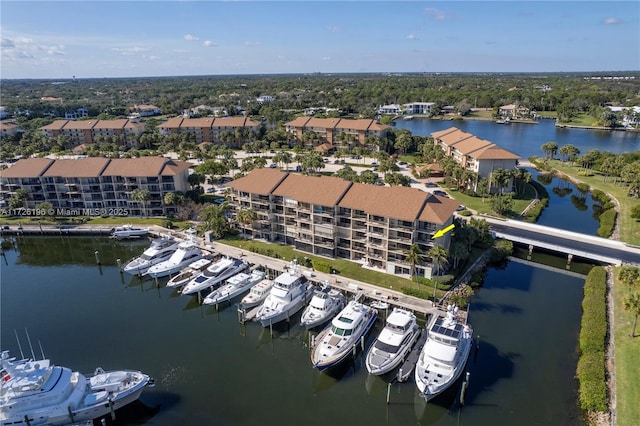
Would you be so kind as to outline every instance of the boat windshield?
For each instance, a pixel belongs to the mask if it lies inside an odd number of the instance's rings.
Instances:
[[[399,346],[396,346],[385,343],[378,340],[375,341],[374,347],[379,350],[388,353],[393,354],[397,353],[400,348]]]
[[[153,257],[143,253],[139,258],[142,260],[149,260]]]
[[[353,330],[351,329],[344,329],[337,327],[334,324],[332,327],[332,332],[334,335],[341,336],[345,336],[343,337],[349,336],[351,335]]]

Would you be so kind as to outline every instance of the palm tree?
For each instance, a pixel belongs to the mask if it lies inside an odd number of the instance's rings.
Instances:
[[[624,266],[619,270],[618,275],[618,279],[625,284],[631,289],[635,284],[640,284],[640,268],[629,266]]]
[[[254,209],[250,208],[246,208],[248,209],[243,209],[239,210],[236,216],[236,220],[241,223],[245,225],[245,226],[250,224],[257,219],[257,214]],[[242,228],[243,234],[243,239],[244,235],[245,227]]]
[[[131,193],[131,199],[133,200],[141,203],[143,207],[143,215],[147,217],[146,204],[151,197],[150,191],[148,189],[138,188],[134,189]]]
[[[552,141],[547,142],[541,146],[541,148],[545,153],[545,158],[547,157],[551,159],[553,159],[555,154],[556,153],[558,149],[558,145],[557,143]]]
[[[447,251],[443,246],[435,245],[429,250],[428,255],[431,258],[433,266],[436,272],[434,277],[432,278],[434,282],[434,304],[436,299],[437,277],[439,273],[448,263],[448,255]]]
[[[623,300],[623,308],[627,311],[634,315],[634,320],[631,332],[629,337],[635,337],[635,332],[638,320],[638,316],[640,315],[640,292],[636,291],[625,296]]]
[[[423,255],[419,245],[415,243],[410,246],[409,250],[404,252],[405,256],[405,261],[411,265],[411,271],[410,273],[412,277],[415,275],[415,265],[422,263],[423,259]],[[419,287],[419,283],[416,276],[416,280]]]

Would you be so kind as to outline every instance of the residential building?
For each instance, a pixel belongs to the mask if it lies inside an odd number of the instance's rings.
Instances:
[[[432,102],[414,102],[412,103],[404,104],[406,114],[427,115],[432,114],[433,110],[436,106],[436,104]]]
[[[195,137],[195,142],[198,144],[205,142],[218,143],[229,143],[226,141],[221,141],[219,137],[221,132],[225,131],[235,133],[237,129],[246,129],[252,133],[257,134],[262,123],[243,116],[234,116],[217,118],[212,117],[198,118],[192,118],[175,117],[170,119],[158,126],[161,135],[178,134],[185,132],[192,133]],[[245,141],[239,138],[231,143],[239,148]]]
[[[508,105],[504,105],[499,107],[499,114],[501,117],[514,119],[521,118],[530,118],[530,111],[528,108],[524,107],[514,104],[510,104]]]
[[[65,112],[65,119],[70,120],[75,120],[79,118],[88,117],[88,111],[84,107],[80,107],[82,108],[78,108],[76,111],[70,112]]]
[[[16,135],[18,133],[19,129],[17,125],[15,124],[3,121],[0,121],[0,137],[4,138],[5,137],[12,137]]]
[[[8,201],[20,187],[28,192],[25,208],[33,208],[41,202],[50,202],[55,209],[70,210],[72,215],[84,215],[89,214],[82,209],[106,209],[106,214],[139,216],[144,215],[161,216],[175,213],[175,206],[164,205],[164,195],[169,192],[184,191],[189,189],[187,177],[190,163],[159,157],[145,157],[126,159],[113,159],[93,157],[77,159],[61,159],[35,158],[21,159],[12,166],[0,171],[0,198]],[[131,198],[132,191],[138,188],[149,190],[150,198],[144,206],[139,202]]]
[[[0,106],[0,120],[7,118],[6,107],[4,106]]]
[[[255,170],[247,175],[228,184],[232,191],[231,201],[236,213],[244,209],[253,209],[256,213],[256,220],[249,223],[239,223],[245,236],[275,241],[289,245],[302,252],[325,257],[346,259],[393,274],[410,275],[410,265],[405,261],[406,255],[412,244],[417,244],[425,255],[435,243],[448,248],[450,241],[450,233],[434,241],[433,234],[453,222],[453,214],[459,203],[452,199],[438,196],[412,188],[402,187],[384,187],[351,182],[336,177],[320,176],[309,176],[265,168]],[[430,276],[429,265],[417,265],[417,274]]]
[[[381,106],[377,109],[379,114],[388,115],[397,115],[402,114],[402,108],[400,105],[396,104],[393,104],[389,105],[385,105]]]
[[[614,113],[618,112],[622,114],[622,119],[621,123],[623,127],[628,128],[637,128],[640,123],[640,106],[625,107],[613,106],[607,106]]]
[[[160,115],[161,111],[158,107],[154,105],[141,104],[139,105],[134,105],[133,109],[134,113],[139,117],[147,117],[151,116]]]
[[[512,170],[517,167],[520,156],[500,147],[493,143],[479,138],[471,134],[462,131],[454,126],[450,128],[432,133],[435,144],[440,146],[444,151],[446,156],[450,156],[465,169],[470,170],[476,173],[481,177],[491,180],[491,173],[496,169],[503,169]],[[512,189],[513,183],[513,179],[507,187]]]
[[[97,136],[106,137],[110,137],[115,136],[119,139],[118,143],[124,144],[130,147],[137,145],[138,138],[144,131],[144,124],[133,120],[125,119],[117,119],[113,120],[57,120],[50,124],[40,128],[46,137],[53,138],[60,136],[67,136],[73,146],[94,143]]]
[[[267,103],[273,102],[274,101],[274,97],[269,95],[262,95],[256,98],[256,100],[257,102],[262,104]]]
[[[389,126],[379,123],[375,120],[367,119],[318,118],[312,117],[298,117],[295,119],[285,124],[287,132],[291,134],[296,141],[301,142],[310,147],[314,147],[326,143],[337,145],[352,146],[356,143],[362,145],[366,145],[366,138],[370,136],[377,136],[382,138],[386,136]],[[371,149],[377,149],[377,146],[372,146]],[[312,135],[306,138],[305,134]]]

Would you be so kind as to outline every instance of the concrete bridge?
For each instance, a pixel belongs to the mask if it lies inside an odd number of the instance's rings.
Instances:
[[[625,264],[640,266],[640,247],[635,247],[622,242],[603,238],[530,223],[512,220],[502,220],[493,218],[483,217],[490,223],[492,231],[496,237],[527,245],[531,251],[540,248],[567,255],[569,263],[574,256],[619,266]]]

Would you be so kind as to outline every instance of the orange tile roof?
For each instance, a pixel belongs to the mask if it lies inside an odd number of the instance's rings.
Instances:
[[[255,127],[260,125],[261,123],[257,121],[244,117],[240,116],[235,116],[233,117],[229,117],[215,118],[213,125],[213,127]]]
[[[174,117],[172,118],[171,118],[165,122],[159,125],[160,128],[179,128],[181,124],[184,119],[183,117]]]
[[[115,119],[113,120],[99,120],[92,129],[103,129],[107,130],[116,129],[123,129],[129,120],[127,119]]]
[[[338,205],[343,207],[361,210],[371,214],[403,220],[412,221],[418,218],[427,197],[427,193],[414,188],[402,187],[385,187],[358,183],[354,183]]]
[[[176,160],[171,160],[166,162],[164,167],[161,173],[162,176],[174,176],[179,174],[183,172],[193,166],[193,164],[184,161]]]
[[[75,159],[62,159],[56,160],[41,176],[60,177],[98,177],[110,161],[111,160],[107,158],[91,157],[93,158]]]
[[[448,222],[455,211],[460,204],[458,201],[447,197],[442,197],[430,194],[424,207],[418,219],[423,222],[428,222],[442,225]]]
[[[370,130],[384,130],[390,127],[388,126],[377,123],[375,120],[369,119],[341,119],[339,123],[336,126],[336,128],[343,129],[350,129],[363,131]]]
[[[496,145],[494,145],[479,153],[475,153],[471,156],[479,160],[500,159],[520,159],[520,156],[512,152],[502,148]]]
[[[230,182],[226,185],[238,191],[253,193],[261,195],[268,195],[277,187],[280,182],[287,177],[287,173],[281,171],[276,169],[266,168],[259,169],[256,169],[245,176]]]
[[[290,127],[304,127],[306,124],[311,118],[309,117],[300,116],[289,122],[285,123],[285,126]]]
[[[443,136],[456,131],[459,131],[459,129],[455,127],[450,127],[450,128],[434,132],[432,132],[432,137],[436,139],[438,139],[442,137]]]
[[[352,184],[352,182],[337,177],[323,176],[309,176],[290,173],[284,181],[273,191],[273,195],[287,197],[303,202],[324,206],[335,206]]]
[[[311,117],[305,126],[306,127],[322,128],[326,129],[328,128],[332,129],[336,127],[340,120],[339,118],[315,118]]]
[[[474,137],[474,135],[458,130],[438,137],[438,139],[448,146],[450,146],[463,140],[469,138]]]
[[[89,130],[93,128],[96,124],[98,120],[71,120],[65,125],[63,129],[66,130]]]
[[[0,130],[4,129],[5,130],[11,130],[17,128],[17,125],[12,123],[1,121],[0,122]]]
[[[141,158],[121,159],[112,159],[102,174],[104,176],[142,177],[159,176],[162,172],[166,162],[176,163],[163,157],[139,157]]]
[[[20,159],[12,166],[6,169],[0,170],[0,177],[7,178],[32,178],[40,176],[50,167],[54,160],[46,158],[30,158],[26,159]]]
[[[181,122],[180,128],[210,128],[214,122],[214,118],[203,117],[205,118],[186,118]]]
[[[476,137],[476,136],[472,136],[461,140],[448,145],[454,149],[465,155],[469,155],[471,153],[480,149],[485,149],[491,146],[496,145],[488,141]]]
[[[47,125],[39,128],[42,130],[60,130],[70,121],[68,120],[57,120]]]

